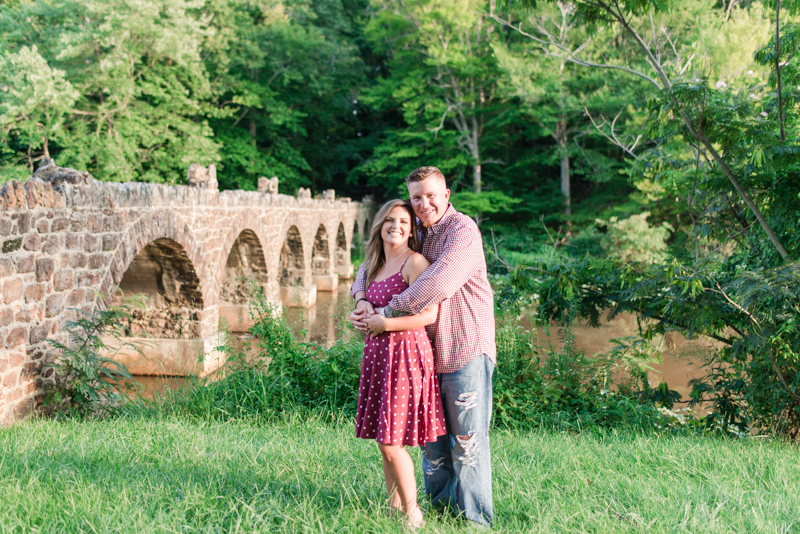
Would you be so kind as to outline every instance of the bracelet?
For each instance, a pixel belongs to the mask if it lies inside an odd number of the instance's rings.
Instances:
[[[365,301],[369,301],[365,298],[363,297],[356,300],[356,307],[360,301],[364,300]]]

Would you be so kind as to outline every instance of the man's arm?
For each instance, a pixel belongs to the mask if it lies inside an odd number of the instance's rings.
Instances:
[[[354,299],[356,299],[364,297],[364,294],[358,295],[359,292],[365,293],[366,287],[366,271],[365,264],[362,264],[359,269],[355,280],[351,287],[350,292]]]
[[[484,259],[482,241],[478,230],[466,226],[457,229],[447,237],[446,250],[408,289],[392,298],[386,311],[386,316],[396,316],[398,312],[417,314],[453,296],[466,282]]]
[[[436,322],[438,313],[438,306],[433,306],[416,315],[407,315],[403,317],[388,318],[375,314],[364,320],[367,326],[367,331],[372,335],[378,335],[384,332],[392,332],[410,330],[430,325]]]

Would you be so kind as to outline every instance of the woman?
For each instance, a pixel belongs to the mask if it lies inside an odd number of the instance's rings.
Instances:
[[[406,523],[412,527],[423,526],[422,513],[417,504],[416,484],[412,460],[404,447],[436,441],[437,437],[446,433],[439,388],[434,371],[432,347],[424,327],[437,321],[438,305],[414,315],[388,319],[376,314],[365,320],[372,335],[367,336],[363,355],[356,425],[356,437],[377,440],[382,456],[383,469],[392,513],[404,513]],[[392,200],[382,206],[374,220],[365,252],[367,282],[366,299],[376,308],[386,306],[393,295],[400,293],[410,286],[430,264],[420,253],[416,230],[416,220],[409,201]]]

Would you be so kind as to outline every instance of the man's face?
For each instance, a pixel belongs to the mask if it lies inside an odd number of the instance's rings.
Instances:
[[[447,189],[445,181],[434,177],[431,177],[427,179],[419,182],[412,182],[408,184],[409,195],[412,206],[416,215],[425,227],[429,227],[439,221],[443,216],[447,208],[450,195],[450,191]]]

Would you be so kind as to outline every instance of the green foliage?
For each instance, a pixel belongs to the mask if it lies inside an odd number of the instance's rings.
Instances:
[[[215,30],[205,43],[206,56],[205,64],[212,82],[215,106],[233,113],[212,121],[212,126],[226,148],[221,154],[221,187],[255,190],[258,176],[279,176],[284,192],[290,192],[301,186],[311,186],[318,191],[332,184],[335,176],[343,177],[346,159],[337,153],[355,134],[358,127],[354,94],[365,81],[364,66],[353,43],[352,34],[358,30],[347,17],[341,2],[331,0],[314,2],[295,0],[274,3],[245,0],[217,0],[205,8],[215,14],[210,26]]]
[[[537,156],[546,164],[560,167],[563,192],[564,181],[569,184],[570,197],[576,193],[577,200],[582,200],[581,189],[594,182],[606,183],[619,180],[626,165],[619,152],[593,123],[602,123],[606,117],[616,117],[616,124],[623,125],[633,121],[638,108],[643,106],[642,96],[647,90],[643,82],[608,76],[601,70],[589,69],[543,53],[540,44],[511,32],[505,40],[494,44],[494,51],[503,74],[498,83],[520,100],[524,113],[536,127],[536,135],[550,140],[552,145]],[[561,3],[556,6],[545,4],[530,12],[512,12],[527,29],[527,32],[543,39],[555,38],[557,45],[566,49],[581,46],[583,56],[601,58],[614,53],[612,43],[605,39],[590,40],[571,14],[571,5]]]
[[[543,263],[531,270],[521,268],[513,273],[508,291],[538,295],[538,311],[544,319],[558,319],[572,311],[597,326],[605,310],[615,314],[625,311],[638,314],[640,335],[648,341],[676,330],[690,339],[701,335],[720,343],[720,350],[711,357],[706,367],[709,375],[695,383],[692,398],[694,402],[711,401],[717,409],[707,419],[708,426],[743,430],[750,426],[793,436],[800,430],[800,378],[798,356],[800,341],[796,327],[800,313],[800,269],[794,264],[771,269],[748,269],[735,257],[724,263],[682,264],[676,260],[659,264],[649,264],[637,262],[621,263],[611,259],[583,258],[578,260],[559,258],[548,264]]]
[[[513,211],[514,207],[522,202],[522,199],[514,198],[508,196],[499,191],[490,191],[479,193],[468,191],[452,193],[450,201],[457,210],[472,217],[479,217],[480,215],[500,213],[509,213]]]
[[[644,212],[619,221],[615,216],[608,221],[598,220],[597,225],[607,230],[600,240],[600,245],[608,257],[624,262],[637,261],[647,263],[662,262],[668,258],[666,241],[673,228],[666,221],[657,227],[651,227],[646,221],[650,212]]]
[[[79,95],[65,115],[63,126],[53,133],[58,142],[58,158],[60,164],[88,170],[101,179],[115,181],[133,180],[174,183],[182,179],[188,164],[194,161],[206,164],[218,161],[218,144],[212,140],[213,134],[204,116],[211,112],[206,103],[211,91],[201,60],[202,37],[208,30],[208,18],[193,13],[202,4],[192,0],[140,1],[134,2],[120,1],[70,0],[58,5],[41,2],[24,2],[15,7],[0,6],[0,46],[12,51],[20,50],[33,39],[48,65],[58,69]],[[19,158],[22,145],[11,157]]]
[[[0,136],[0,147],[4,148],[13,145],[20,145],[28,147],[27,158],[23,166],[16,162],[0,168],[0,183],[13,179],[26,179],[34,169],[30,153],[43,148],[46,156],[49,140],[59,135],[65,115],[80,95],[69,82],[64,79],[64,71],[49,68],[46,60],[38,53],[36,45],[30,47],[24,46],[16,52],[10,52],[0,55]]]
[[[498,359],[494,382],[494,425],[499,428],[524,429],[543,427],[598,432],[602,429],[623,427],[653,430],[670,426],[670,418],[659,412],[657,406],[672,408],[675,394],[666,388],[664,396],[653,395],[647,380],[646,363],[649,359],[634,361],[626,351],[614,351],[608,355],[590,357],[576,347],[569,316],[558,333],[564,347],[557,350],[550,344],[542,346],[535,329],[528,331],[519,326],[513,305],[499,316],[497,337]],[[615,384],[610,380],[615,370],[624,367],[631,379]]]
[[[363,67],[352,42],[353,29],[340,2],[261,2],[242,0],[203,2],[184,0],[124,2],[120,1],[68,0],[56,6],[40,0],[0,6],[0,45],[15,66],[8,75],[20,77],[4,84],[40,95],[24,104],[30,109],[21,110],[11,101],[13,94],[0,96],[11,103],[15,115],[0,120],[2,160],[18,176],[37,159],[51,153],[60,164],[87,170],[102,180],[182,183],[189,163],[218,164],[222,186],[255,190],[258,176],[280,176],[286,193],[301,185],[328,187],[336,175],[344,178],[348,164],[339,151],[358,126],[347,122],[352,115],[354,87],[363,82]],[[32,58],[30,43],[35,42],[40,56],[35,65]],[[58,98],[41,98],[57,89]]]
[[[251,298],[251,314],[253,321],[250,331],[253,337],[240,352],[227,347],[226,364],[211,377],[190,379],[182,388],[152,402],[132,407],[134,413],[155,411],[167,415],[174,415],[206,421],[244,420],[268,420],[301,414],[316,414],[325,419],[355,412],[358,396],[361,356],[364,346],[359,340],[347,337],[340,338],[328,349],[314,343],[302,343],[297,340],[282,314],[266,299],[262,291],[256,290]]]
[[[646,341],[675,329],[690,339],[701,334],[721,344],[707,365],[708,375],[694,384],[693,401],[710,400],[717,409],[705,421],[711,426],[741,434],[748,427],[794,436],[800,433],[798,396],[797,319],[798,252],[799,166],[800,138],[796,92],[796,45],[794,19],[780,29],[781,54],[778,58],[766,15],[762,9],[701,12],[684,2],[636,2],[613,4],[576,1],[575,12],[584,30],[598,39],[619,32],[620,52],[625,52],[625,69],[642,77],[653,75],[652,84],[665,90],[648,94],[646,133],[639,154],[627,149],[634,162],[629,172],[641,192],[635,199],[649,207],[656,221],[668,220],[675,232],[670,250],[664,246],[667,227],[650,234],[655,256],[639,248],[644,220],[629,219],[628,227],[601,236],[602,255],[569,257],[557,254],[519,268],[511,274],[511,288],[535,297],[544,319],[558,319],[575,307],[578,315],[597,325],[603,312],[633,311],[640,318],[640,332]],[[639,36],[648,34],[654,22],[675,31],[669,41],[671,52],[658,58],[652,54],[667,50],[655,40],[644,43]],[[753,67],[745,71],[743,60],[718,61],[736,41],[749,50],[758,49]],[[690,63],[682,59],[691,51],[702,54],[691,76],[683,76]],[[722,32],[707,23],[717,17],[725,25],[731,16],[736,23]],[[702,46],[694,46],[688,35],[712,35]],[[778,66],[789,82],[778,92]],[[736,36],[729,31],[749,22],[750,28]],[[604,61],[612,69],[622,64]]]
[[[55,410],[56,415],[80,419],[103,416],[118,410],[125,397],[119,393],[133,389],[133,379],[126,367],[111,357],[114,351],[124,347],[139,351],[138,347],[127,343],[118,348],[107,346],[103,339],[110,337],[118,341],[125,335],[125,325],[131,318],[130,312],[135,308],[144,309],[144,301],[137,296],[127,298],[118,306],[112,306],[105,310],[100,309],[94,313],[66,323],[65,327],[70,341],[66,344],[50,339],[50,344],[60,352],[56,359],[45,364],[45,368],[54,370],[53,381],[46,383],[45,407]],[[73,310],[77,313],[85,313],[80,310]]]

